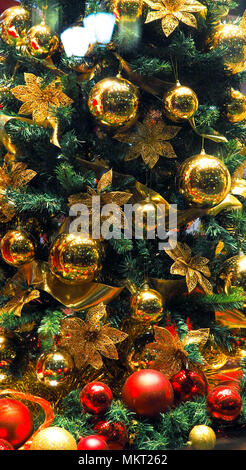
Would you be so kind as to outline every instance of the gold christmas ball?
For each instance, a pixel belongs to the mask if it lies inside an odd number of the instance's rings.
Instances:
[[[148,284],[145,284],[142,288],[133,295],[131,300],[132,318],[133,318],[141,322],[149,323],[150,322],[156,322],[160,320],[163,316],[163,299],[161,294],[153,289],[149,288]]]
[[[118,20],[135,21],[138,17],[142,15],[143,5],[143,0],[114,0],[114,13],[116,17]]]
[[[205,359],[205,363],[203,367],[202,367],[204,371],[212,369],[215,370],[219,369],[225,365],[228,360],[228,356],[224,353],[222,349],[215,341],[213,336],[211,335],[203,348],[202,347],[201,353],[204,359]]]
[[[102,250],[99,241],[84,237],[83,235],[70,233],[65,233],[58,236],[54,242],[51,249],[49,259],[49,265],[52,273],[64,282],[73,285],[82,283],[84,281],[92,281],[101,268],[101,255]]]
[[[246,255],[241,254],[232,257],[225,261],[222,266],[217,278],[217,289],[218,293],[223,293],[228,294],[232,287],[240,287],[244,289],[244,292],[246,292]]]
[[[228,98],[225,104],[224,111],[226,117],[231,123],[235,123],[240,122],[246,119],[246,97],[244,94],[237,90],[231,89],[230,94],[229,92]]]
[[[165,217],[164,216],[160,209],[161,206],[153,201],[148,197],[142,201],[138,202],[134,207],[134,215],[133,217],[135,229],[135,237],[139,231],[139,236],[142,236],[143,230],[148,232],[156,230],[157,224],[157,220],[160,224],[162,218],[165,226],[164,221]]]
[[[30,22],[30,16],[29,12],[20,6],[16,6],[7,9],[1,14],[0,19],[0,37],[6,44],[11,45],[19,46],[25,44],[25,39]]]
[[[46,385],[54,388],[63,385],[67,385],[71,383],[74,365],[72,357],[64,351],[57,351],[59,350],[48,353],[43,353],[38,359],[36,367],[36,371],[38,380],[42,383]]]
[[[177,181],[178,190],[186,199],[188,203],[204,208],[208,207],[212,207],[223,201],[230,191],[231,185],[231,179],[229,171],[221,160],[202,151],[201,153],[193,156],[184,161],[179,170]]]
[[[56,51],[59,45],[59,39],[57,35],[51,32],[51,28],[44,23],[42,23],[32,27],[27,33],[26,37],[26,41],[28,52],[34,57],[40,59],[45,59],[51,57]]]
[[[166,117],[172,121],[177,122],[184,120],[189,119],[193,117],[198,108],[198,100],[197,96],[193,90],[185,86],[182,86],[179,82],[165,94],[163,100],[164,105],[164,109]]]
[[[75,439],[71,433],[64,429],[56,426],[52,427],[49,427],[38,432],[34,437],[30,446],[30,450],[77,450],[77,444]]]
[[[139,93],[136,87],[129,81],[123,78],[117,77],[110,77],[112,78],[107,78],[100,81],[93,87],[89,94],[88,103],[89,110],[92,115],[100,124],[109,128],[120,128],[122,127],[127,128],[134,124],[137,118],[139,103]]]
[[[195,450],[211,450],[215,447],[216,443],[216,435],[212,428],[208,426],[204,425],[196,425],[198,426],[194,426],[190,432],[189,437],[188,445],[189,445]]]
[[[1,240],[0,246],[2,257],[7,264],[18,267],[28,263],[34,259],[35,253],[35,248],[33,242],[25,231],[21,230],[9,230]]]
[[[17,356],[16,341],[15,343],[14,337],[11,333],[1,332],[0,333],[0,383],[1,383],[7,380],[11,377],[13,363],[15,360]]]
[[[245,70],[246,66],[246,32],[238,26],[234,24],[221,24],[216,28],[214,33],[210,39],[208,40],[208,44],[211,49],[222,49],[224,54],[223,58],[223,62],[226,69],[233,74],[239,73]]]

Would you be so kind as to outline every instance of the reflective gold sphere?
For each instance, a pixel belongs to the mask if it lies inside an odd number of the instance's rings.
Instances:
[[[11,377],[11,373],[13,362],[16,359],[17,353],[16,347],[14,342],[13,335],[9,333],[4,332],[0,332],[0,384],[5,381],[9,379]]]
[[[215,447],[216,443],[216,435],[212,428],[208,426],[204,425],[196,425],[198,426],[194,426],[190,432],[189,436],[189,440],[188,444],[195,450],[211,450]]]
[[[201,353],[206,362],[205,363],[205,364],[202,368],[204,371],[214,369],[212,370],[216,370],[219,369],[225,365],[228,359],[227,355],[223,352],[222,348],[216,343],[213,336],[211,335],[203,348],[202,347]]]
[[[36,369],[37,377],[40,382],[46,385],[54,388],[63,385],[67,385],[71,383],[72,377],[72,373],[74,366],[73,360],[69,354],[63,351],[53,351],[48,354],[44,353],[39,357],[37,362]]]
[[[161,213],[160,206],[158,203],[156,203],[148,197],[142,201],[138,202],[134,207],[134,215],[135,237],[139,231],[139,235],[141,235],[143,230],[148,232],[156,230],[157,224],[157,217],[160,224],[162,218],[164,224],[164,213]]]
[[[184,161],[179,170],[177,182],[179,192],[183,195],[190,204],[205,208],[215,206],[225,199],[229,192],[231,187],[231,179],[229,171],[221,160],[202,151],[201,153],[193,156]]]
[[[183,86],[178,82],[175,87],[171,88],[164,96],[163,101],[165,114],[167,118],[175,122],[179,122],[183,120],[189,119],[193,117],[198,108],[198,100],[197,96],[193,90],[185,86]]]
[[[233,123],[240,122],[246,119],[246,97],[244,94],[237,90],[231,89],[230,94],[229,92],[228,98],[225,104],[224,110],[226,118],[231,122]]]
[[[136,121],[137,117],[139,102],[139,93],[136,87],[129,81],[125,79],[117,77],[113,77],[111,78],[107,78],[100,81],[93,87],[89,94],[88,105],[90,112],[98,121],[102,125],[110,128],[129,127]]]
[[[101,249],[98,240],[93,240],[82,235],[65,233],[58,236],[54,242],[50,252],[49,261],[49,265],[52,273],[65,283],[73,284],[73,285],[81,283],[83,281],[92,281],[101,268]]]
[[[228,294],[231,288],[235,287],[239,287],[243,288],[246,293],[246,255],[241,254],[232,257],[225,261],[222,266],[217,279],[217,289],[219,293],[223,293]]]
[[[132,317],[137,320],[143,322],[149,323],[150,322],[156,322],[160,320],[163,316],[163,300],[162,295],[158,292],[152,289],[151,290],[147,284],[133,295],[131,301]]]
[[[21,230],[12,230],[7,232],[5,236],[2,238],[0,246],[2,257],[7,264],[18,267],[22,265],[26,264],[30,262],[34,259],[35,253],[35,249],[34,244],[29,237],[27,233]]]
[[[55,426],[51,426],[38,432],[34,437],[30,446],[30,450],[77,450],[77,444],[75,439],[71,433],[65,429]]]
[[[56,34],[52,33],[49,27],[45,23],[41,23],[32,27],[27,33],[26,37],[26,41],[28,52],[33,56],[40,59],[45,59],[51,57],[56,51],[59,45],[59,38]]]
[[[238,26],[234,24],[221,24],[216,28],[214,33],[212,37],[208,40],[208,44],[211,49],[216,48],[223,49],[224,53],[223,59],[224,65],[227,70],[233,74],[239,73],[245,70],[246,66],[246,32]]]
[[[27,32],[30,22],[30,16],[29,12],[20,6],[16,6],[8,9],[3,12],[0,17],[0,38],[7,44],[13,46],[19,46],[24,44]]]

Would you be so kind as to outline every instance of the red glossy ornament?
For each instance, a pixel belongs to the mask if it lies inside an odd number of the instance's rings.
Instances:
[[[224,386],[226,385],[221,385],[216,387],[208,394],[207,399],[207,408],[208,412],[213,418],[220,419],[227,422],[232,421],[238,417],[241,411],[242,407],[242,401],[241,397],[238,392],[234,387]]]
[[[176,403],[185,402],[189,400],[193,400],[197,396],[203,396],[207,394],[209,388],[207,380],[203,372],[199,371],[200,372],[186,369],[182,369],[182,370],[173,376],[170,380],[174,393],[174,399]]]
[[[111,390],[107,385],[101,382],[90,382],[82,389],[80,397],[80,401],[85,413],[86,411],[95,415],[99,415],[104,413],[110,408],[113,397]]]
[[[92,435],[81,439],[79,443],[78,444],[78,450],[109,450],[108,444],[103,436],[93,435]]]
[[[32,416],[29,410],[22,402],[12,399],[2,398],[4,399],[0,399],[0,438],[8,441],[15,449],[20,447],[24,442],[26,442],[31,435],[33,431],[33,421]]]
[[[127,430],[124,424],[120,422],[99,421],[94,427],[93,429],[96,433],[96,434],[104,436],[110,450],[122,450],[125,446],[128,441],[128,435]]]
[[[122,398],[125,405],[131,410],[137,413],[138,415],[152,417],[157,416],[161,413],[165,412],[173,404],[173,389],[168,379],[161,372],[150,369],[142,369],[132,374],[125,382],[122,392]]]
[[[14,447],[7,441],[3,439],[0,439],[0,451],[3,450],[14,450]]]
[[[20,0],[19,1],[13,0],[1,0],[0,7],[0,14],[7,9],[11,7],[18,6],[20,6]]]

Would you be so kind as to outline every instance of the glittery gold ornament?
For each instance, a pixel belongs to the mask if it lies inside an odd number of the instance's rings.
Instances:
[[[194,426],[190,432],[189,436],[189,440],[187,444],[193,448],[195,450],[211,450],[215,447],[216,443],[216,435],[212,428],[208,426],[204,425],[196,425],[198,426]]]
[[[213,156],[206,154],[203,149],[201,153],[193,156],[184,161],[180,168],[177,181],[179,192],[183,195],[190,204],[205,208],[213,207],[223,201],[228,194],[231,188],[231,179],[229,171],[221,160]]]
[[[6,44],[11,45],[19,46],[24,44],[30,20],[30,16],[29,12],[20,6],[15,6],[17,7],[12,7],[4,11],[0,17],[0,37]]]
[[[57,237],[57,238],[54,242],[50,252],[49,261],[49,265],[52,273],[64,282],[69,283],[73,285],[81,283],[83,281],[92,281],[101,268],[101,257],[102,251],[99,242],[83,236],[79,234],[67,233],[63,233]]]
[[[235,24],[221,24],[216,28],[214,33],[210,39],[208,40],[208,44],[211,49],[216,49],[223,50],[223,62],[226,70],[227,70],[233,74],[239,73],[245,70],[246,66],[246,31],[239,26]]]
[[[75,439],[71,433],[64,429],[56,426],[51,426],[38,432],[34,437],[30,446],[30,450],[77,450],[77,444]]]
[[[49,354],[44,353],[39,357],[37,362],[36,369],[37,377],[40,382],[46,385],[54,388],[59,386],[71,384],[72,377],[72,373],[74,366],[73,360],[71,356],[66,352],[61,350],[55,350],[48,353]]]
[[[34,244],[27,233],[21,230],[10,230],[4,236],[1,241],[0,247],[2,256],[5,262],[13,266],[19,267],[30,262],[34,259],[35,253],[35,249]]]
[[[192,118],[196,112],[198,108],[198,100],[197,96],[193,90],[188,87],[183,86],[179,82],[165,94],[163,99],[164,107],[165,114],[167,118],[175,122],[180,122],[180,121]]]
[[[111,128],[129,127],[136,121],[137,117],[139,102],[139,93],[136,87],[129,81],[120,77],[110,77],[100,81],[94,86],[90,92],[88,100],[88,106],[92,116],[96,118],[101,125]]]
[[[246,255],[240,254],[230,258],[224,262],[218,275],[217,280],[217,289],[219,293],[223,293],[228,294],[231,288],[235,287],[239,287],[243,288],[246,294]]]
[[[5,381],[9,378],[11,377],[11,370],[13,363],[15,360],[17,355],[16,346],[14,342],[14,338],[12,334],[4,332],[0,332],[0,383],[1,383]]]
[[[212,370],[216,370],[219,369],[225,365],[228,359],[227,355],[223,352],[222,348],[216,343],[214,338],[213,335],[210,335],[208,340],[203,348],[202,347],[201,353],[205,361],[203,368],[204,371],[214,369]]]
[[[139,321],[148,323],[151,322],[156,322],[160,320],[164,315],[163,310],[163,299],[161,294],[153,289],[150,289],[149,285],[146,283],[142,288],[133,295],[131,300],[132,316],[135,319]]]
[[[43,22],[42,23],[34,26],[27,32],[26,39],[27,48],[29,53],[36,58],[41,59],[45,59],[51,57],[56,51],[59,45],[59,40],[58,36],[54,33],[52,33],[50,27]]]
[[[143,4],[143,0],[114,0],[113,5],[114,3],[114,13],[117,19],[120,20],[128,21],[133,20],[133,22],[137,18],[142,15]]]
[[[240,122],[246,119],[246,97],[244,94],[237,90],[231,89],[225,104],[224,108],[224,112],[226,117],[230,122],[235,123]]]
[[[157,217],[160,215],[158,209],[158,205],[148,197],[136,204],[136,208],[134,212],[134,216],[135,236],[138,232],[138,231],[142,232],[143,230],[148,232],[156,229],[157,225]],[[165,220],[164,213],[163,215],[163,221]],[[159,222],[159,217],[158,220]]]

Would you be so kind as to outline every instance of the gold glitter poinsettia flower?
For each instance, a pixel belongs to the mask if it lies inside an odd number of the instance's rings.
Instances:
[[[154,124],[147,118],[142,122],[137,122],[135,132],[119,133],[114,136],[114,137],[121,142],[132,144],[131,145],[125,157],[126,161],[132,160],[142,156],[143,162],[152,169],[158,161],[160,156],[168,158],[177,158],[173,148],[173,147],[169,141],[177,135],[181,128],[177,126],[171,126],[167,125],[160,119]]]
[[[68,349],[74,360],[75,364],[78,369],[89,365],[96,369],[100,369],[103,365],[102,356],[112,359],[118,359],[118,353],[115,344],[124,341],[128,335],[121,331],[111,327],[109,323],[102,325],[100,321],[106,312],[104,304],[99,304],[99,305],[90,309],[87,314],[86,321],[76,317],[62,320],[61,325],[61,334],[60,345],[63,347]]]
[[[191,27],[197,28],[197,22],[196,18],[193,13],[201,12],[206,13],[206,7],[196,0],[161,0],[156,2],[149,0],[144,0],[146,4],[150,6],[154,11],[149,12],[146,19],[145,24],[157,20],[162,19],[162,28],[165,35],[167,38],[178,26],[180,21]]]
[[[18,100],[23,102],[23,104],[19,110],[19,114],[28,115],[32,115],[33,120],[38,124],[43,124],[46,119],[49,119],[52,114],[52,107],[65,107],[69,106],[74,102],[66,94],[62,92],[61,83],[57,79],[42,89],[42,79],[30,73],[25,73],[24,76],[26,85],[21,85],[17,86],[11,90],[12,93]]]
[[[208,265],[209,259],[206,258],[199,255],[192,257],[190,248],[187,244],[178,242],[174,248],[169,250],[165,248],[165,252],[175,261],[170,269],[170,273],[180,275],[186,277],[186,282],[189,293],[195,289],[198,283],[201,286],[205,293],[210,295],[213,293],[213,289],[211,283],[206,277],[210,277],[211,274]]]

